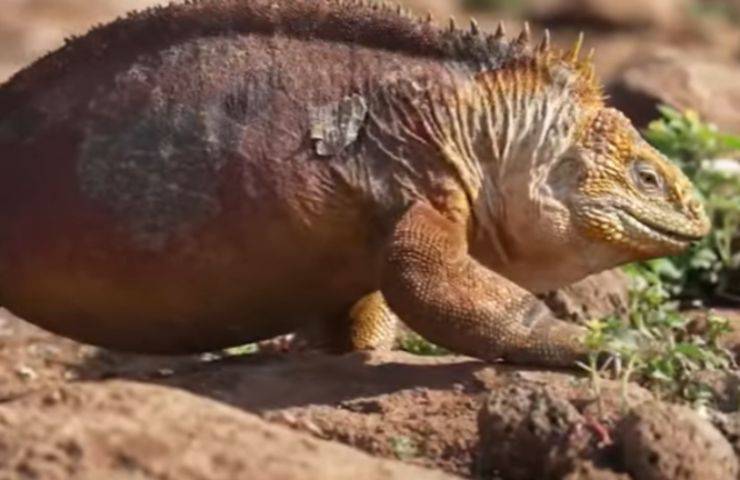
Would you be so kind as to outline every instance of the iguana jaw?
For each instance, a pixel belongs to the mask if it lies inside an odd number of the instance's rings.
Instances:
[[[591,237],[612,243],[627,250],[634,259],[681,253],[694,243],[702,239],[709,232],[709,221],[702,211],[696,219],[676,211],[639,207],[624,201],[624,199],[612,197],[609,201],[602,201],[591,205],[590,211],[602,211],[598,220],[587,221],[589,226],[587,229]]]
[[[673,224],[669,226],[659,224],[647,217],[637,214],[629,209],[617,209],[617,214],[625,230],[631,238],[648,240],[655,242],[661,242],[665,243],[669,246],[674,246],[682,249],[687,247],[692,243],[701,240],[707,233],[704,227],[700,226],[693,228],[684,228],[692,225],[687,222],[683,225]]]
[[[693,188],[681,189],[687,198],[671,202],[639,195],[616,184],[611,188],[598,195],[587,189],[576,194],[568,203],[576,228],[594,241],[612,246],[614,250],[623,252],[625,262],[681,253],[708,234],[710,229],[710,222],[701,204],[693,198]]]

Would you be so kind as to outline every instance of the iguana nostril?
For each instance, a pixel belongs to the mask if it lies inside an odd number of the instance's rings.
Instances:
[[[690,204],[690,208],[697,218],[705,216],[706,214],[703,202],[697,199],[694,199]]]

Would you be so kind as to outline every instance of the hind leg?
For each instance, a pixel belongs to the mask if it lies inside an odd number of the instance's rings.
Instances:
[[[347,311],[339,315],[314,324],[297,332],[300,342],[310,349],[317,349],[333,353],[344,353],[361,350],[391,350],[395,343],[398,318],[394,313],[390,310],[380,292],[376,291],[361,298]]]
[[[398,318],[389,308],[381,292],[376,291],[360,299],[349,312],[350,324],[349,340],[352,350],[382,350],[386,351],[392,349],[395,343],[398,323]]]

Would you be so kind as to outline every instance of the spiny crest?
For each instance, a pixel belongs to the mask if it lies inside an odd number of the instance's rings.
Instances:
[[[141,54],[191,39],[220,35],[245,35],[250,34],[275,35],[349,43],[414,55],[459,62],[479,71],[494,70],[516,60],[541,58],[565,60],[588,77],[593,76],[589,60],[579,60],[580,42],[576,44],[569,56],[560,55],[551,48],[548,32],[536,50],[530,44],[531,34],[528,24],[514,40],[507,39],[503,23],[491,34],[486,34],[473,19],[469,29],[460,29],[452,18],[447,28],[439,28],[430,16],[418,17],[391,2],[364,0],[187,0],[183,3],[157,7],[129,14],[108,25],[95,28],[83,37],[71,41],[59,51],[44,58],[31,70],[22,72],[11,81],[49,80],[59,75],[60,70],[71,70],[89,64],[91,60],[129,62]]]
[[[584,35],[581,31],[577,40],[565,58],[590,81],[595,81],[595,70],[593,60],[595,51],[592,47],[585,59],[581,59],[580,55],[584,41]]]
[[[579,86],[576,93],[580,98],[590,100],[601,104],[604,99],[601,86],[597,80],[593,59],[595,50],[591,49],[584,58],[581,54],[585,35],[581,32],[573,45],[569,49],[563,50],[552,46],[550,32],[546,29],[539,44],[534,48],[532,59],[535,64],[550,67],[556,65],[567,65],[579,80]]]
[[[508,38],[504,23],[500,22],[493,34],[485,34],[476,19],[472,18],[470,22],[470,30],[460,29],[452,16],[447,29],[442,31],[443,39],[446,44],[445,53],[452,59],[474,63],[482,70],[493,70],[510,61],[521,59],[531,59],[537,61],[551,61],[559,60],[572,67],[588,82],[595,82],[596,78],[593,62],[593,49],[585,58],[581,58],[581,53],[584,37],[582,32],[570,50],[563,52],[553,48],[550,31],[546,29],[543,34],[541,41],[536,45],[532,45],[532,33],[529,23],[525,22],[521,32],[512,39]],[[427,23],[431,21],[428,14]]]
[[[583,146],[602,154],[614,162],[623,164],[631,160],[636,146],[642,142],[628,118],[616,110],[610,109],[602,109],[584,129],[581,141]]]
[[[533,48],[532,52],[533,57],[536,61],[550,63],[554,61],[561,61],[570,66],[581,75],[589,82],[594,82],[596,78],[593,60],[595,50],[591,49],[589,53],[585,58],[581,56],[584,40],[584,35],[581,31],[576,41],[570,49],[564,51],[553,47],[549,29],[545,29],[539,43]],[[528,45],[531,35],[528,23],[525,23],[524,29],[516,41],[517,42]]]

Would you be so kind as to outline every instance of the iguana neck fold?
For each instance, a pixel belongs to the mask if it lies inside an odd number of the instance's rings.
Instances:
[[[476,72],[451,63],[449,80],[430,85],[422,81],[405,81],[387,90],[392,105],[389,123],[409,140],[435,151],[450,168],[464,190],[471,208],[474,235],[489,237],[503,262],[511,253],[499,233],[515,212],[518,218],[525,216],[533,221],[559,205],[552,204],[552,195],[543,194],[550,170],[567,151],[603,106],[601,91],[593,81],[591,66],[570,59],[562,52],[547,51],[516,60],[493,71]]]
[[[499,230],[492,223],[507,224],[514,209],[520,217],[524,213],[533,221],[548,212],[550,195],[543,195],[543,189],[548,189],[547,179],[551,170],[573,145],[578,133],[594,114],[594,105],[575,100],[574,91],[583,80],[577,71],[563,63],[544,64],[535,59],[513,67],[479,75],[474,85],[476,103],[473,107],[475,114],[468,117],[475,135],[472,140],[476,154],[474,161],[479,167],[473,206],[473,213],[483,235],[494,237]]]

